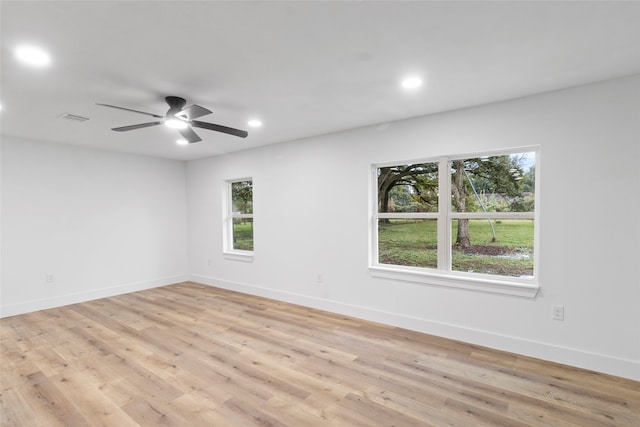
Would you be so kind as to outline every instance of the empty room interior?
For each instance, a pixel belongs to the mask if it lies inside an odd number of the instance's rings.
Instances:
[[[243,2],[187,1],[1,1],[1,65],[0,98],[1,151],[0,426],[640,426],[640,46],[640,2],[441,1]]]

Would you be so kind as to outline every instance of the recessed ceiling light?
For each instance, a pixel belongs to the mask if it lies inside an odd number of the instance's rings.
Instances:
[[[164,124],[168,127],[175,129],[184,129],[188,126],[186,122],[182,120],[175,118],[177,119],[169,119],[164,122]]]
[[[28,65],[38,67],[43,67],[49,65],[51,61],[50,55],[42,49],[34,46],[24,45],[19,47],[15,50],[15,54],[18,59],[22,62]]]
[[[175,142],[179,145],[186,145],[190,144],[184,139],[180,139]]]
[[[421,86],[423,82],[421,78],[417,77],[408,77],[403,80],[401,84],[403,88],[408,89],[415,89]]]
[[[248,126],[256,128],[256,127],[260,127],[262,126],[262,122],[261,121],[256,119],[251,119],[253,120],[249,120],[247,124],[248,124]]]

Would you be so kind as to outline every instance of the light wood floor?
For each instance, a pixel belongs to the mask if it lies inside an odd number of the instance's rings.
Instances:
[[[640,426],[640,383],[333,314],[191,283],[176,285],[1,319],[1,426],[163,426],[483,426]]]

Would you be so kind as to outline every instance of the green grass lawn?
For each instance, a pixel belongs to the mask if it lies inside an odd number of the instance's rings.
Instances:
[[[253,225],[252,221],[248,220],[240,220],[234,221],[233,228],[233,248],[239,250],[245,250],[252,251],[254,243],[253,234]]]
[[[472,247],[467,249],[452,248],[452,270],[509,276],[516,277],[533,275],[533,220],[501,220],[493,222],[496,234],[496,242],[492,241],[493,235],[488,220],[470,220],[469,225]],[[437,268],[437,220],[390,220],[389,224],[379,224],[379,262],[383,264],[401,265],[431,268]],[[457,221],[452,221],[452,235],[455,241],[457,230]]]

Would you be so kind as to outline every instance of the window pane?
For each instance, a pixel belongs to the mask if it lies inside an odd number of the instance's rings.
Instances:
[[[253,214],[252,197],[252,183],[251,179],[246,181],[232,182],[232,212],[235,214]]]
[[[456,160],[451,162],[452,210],[456,212],[534,212],[535,176],[535,152],[530,152]]]
[[[233,218],[233,249],[242,250],[253,251],[253,218]]]
[[[437,219],[409,219],[379,219],[378,224],[378,263],[386,264],[433,268],[437,268]]]
[[[534,224],[533,220],[513,220],[509,219],[489,220],[466,220],[462,219],[452,221],[452,270],[515,277],[533,277],[533,270]]]
[[[378,212],[437,212],[438,208],[438,163],[421,163],[378,168]]]

